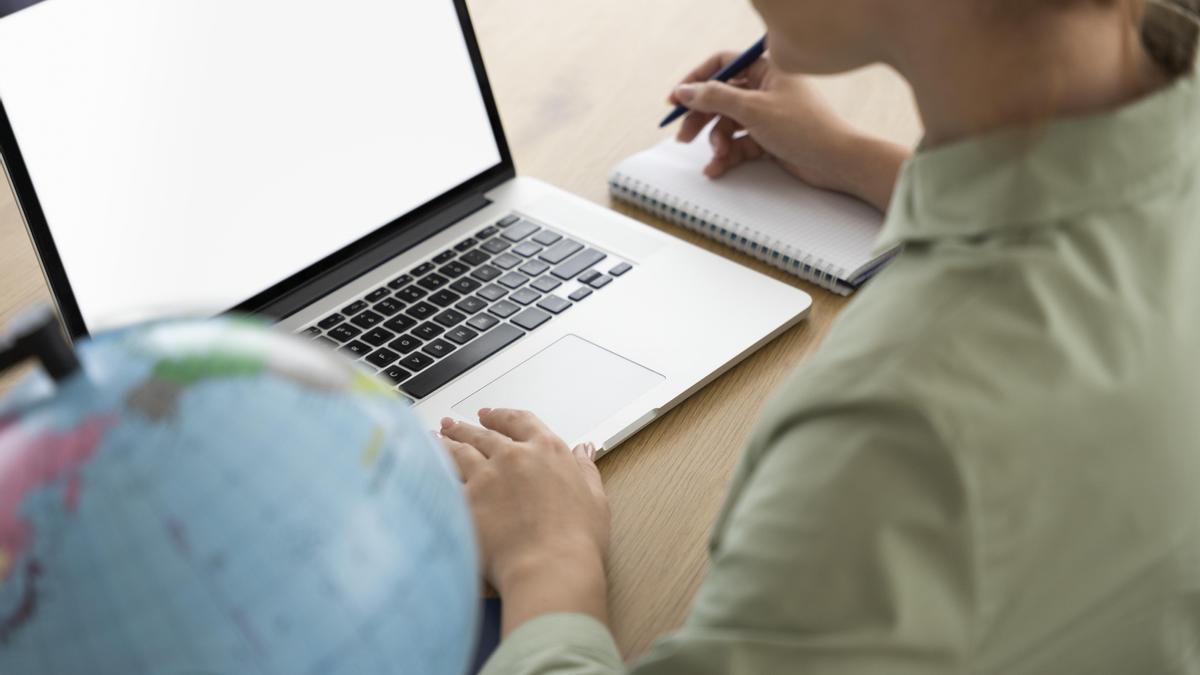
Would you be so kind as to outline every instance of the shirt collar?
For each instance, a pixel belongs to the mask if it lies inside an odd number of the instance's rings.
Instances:
[[[1183,163],[1193,162],[1200,151],[1200,87],[1196,67],[1160,90],[1116,110],[1087,117],[1058,120],[1031,129],[1002,131],[936,148],[918,151],[901,172],[886,222],[875,248],[882,251],[903,243],[953,237],[977,237],[1005,230],[1034,228],[1058,222],[1067,217],[1128,202],[1132,195],[1148,190],[1178,172]]]

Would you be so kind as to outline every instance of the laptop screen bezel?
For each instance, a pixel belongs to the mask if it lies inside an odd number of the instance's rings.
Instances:
[[[378,256],[365,255],[392,242],[408,248],[454,223],[435,218],[460,202],[474,198],[515,177],[515,167],[469,14],[464,0],[453,0],[500,157],[500,162],[336,252],[232,307],[226,311],[263,313],[279,318],[333,289],[318,282],[336,271],[339,279],[361,276],[379,263]],[[18,143],[3,101],[0,96],[0,154],[30,238],[36,250],[43,273],[67,333],[74,339],[88,336],[88,330]],[[295,296],[302,293],[309,296],[297,302]],[[420,226],[437,222],[431,227]]]

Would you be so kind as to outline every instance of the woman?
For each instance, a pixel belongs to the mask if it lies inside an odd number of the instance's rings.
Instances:
[[[687,141],[713,120],[711,177],[766,154],[804,181],[857,195],[889,212],[880,247],[904,243],[904,252],[845,311],[823,346],[769,404],[751,441],[714,532],[711,569],[685,625],[631,667],[634,674],[917,673],[1200,673],[1200,237],[1200,102],[1191,1],[1148,5],[1132,0],[755,0],[769,30],[770,57],[735,86],[700,82],[729,58],[713,57],[672,94],[693,110],[680,134]],[[467,483],[488,575],[505,600],[505,639],[485,672],[601,674],[625,672],[604,622],[608,514],[601,486],[585,447],[571,451],[530,413],[484,410],[478,426],[446,420],[441,432]],[[891,65],[911,83],[927,133],[917,154],[861,135],[830,114],[797,73],[838,73],[878,61]]]

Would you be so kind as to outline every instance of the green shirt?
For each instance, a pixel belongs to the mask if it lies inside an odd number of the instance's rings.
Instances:
[[[711,570],[684,625],[627,670],[638,675],[914,674],[977,673],[1058,675],[1200,673],[1200,86],[1190,73],[1160,92],[1110,113],[1046,124],[1033,131],[1002,133],[918,153],[902,173],[879,246],[904,243],[904,252],[849,305],[821,347],[768,404],[735,477],[711,542]],[[484,671],[488,674],[600,675],[627,672],[605,626],[583,615],[557,614],[530,621],[507,638]]]

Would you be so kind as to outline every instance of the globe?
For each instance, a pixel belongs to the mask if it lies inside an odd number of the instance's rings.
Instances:
[[[60,383],[35,373],[0,406],[0,672],[8,675],[178,673],[459,675],[468,667],[480,599],[474,538],[459,481],[429,433],[391,390],[332,352],[276,332],[251,319],[232,317],[205,321],[164,322],[107,334],[77,346],[81,370]]]

